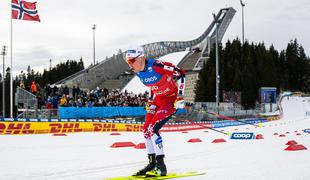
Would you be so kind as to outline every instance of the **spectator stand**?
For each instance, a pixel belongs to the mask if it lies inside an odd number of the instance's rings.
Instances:
[[[37,104],[37,99],[35,95],[22,88],[18,87],[17,88],[16,95],[16,99],[15,104],[17,107],[18,117],[22,118],[31,117],[37,117],[37,109],[38,111]]]
[[[146,92],[143,94],[135,94],[131,92],[130,93],[125,90],[123,93],[120,89],[112,89],[110,93],[107,88],[100,88],[98,87],[92,91],[81,89],[77,86],[70,89],[66,86],[50,86],[49,84],[43,88],[37,87],[37,91],[35,95],[24,89],[19,87],[18,88],[16,96],[16,101],[19,105],[18,107],[19,111],[18,118],[44,118],[51,119],[53,118],[60,119],[59,112],[59,107],[68,107],[72,108],[85,107],[89,108],[94,107],[144,107],[148,99],[149,94]],[[141,119],[140,117],[137,119]]]

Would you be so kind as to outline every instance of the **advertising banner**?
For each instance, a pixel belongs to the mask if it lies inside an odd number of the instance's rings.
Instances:
[[[59,133],[63,133],[86,132],[117,132],[115,131],[122,132],[138,132],[142,131],[143,125],[141,124],[114,123],[90,122],[0,122],[0,135],[21,135],[38,134]],[[189,130],[204,129],[205,127],[195,124],[184,124],[180,125],[174,124],[166,124],[160,131],[167,132],[173,132],[178,131]],[[205,126],[211,127],[211,125],[207,125]]]
[[[124,117],[129,117],[144,116],[146,113],[145,107],[60,107],[59,110],[60,118],[63,119],[81,119],[85,118],[86,119],[102,118],[119,117],[117,116]],[[176,115],[187,113],[185,109],[178,109],[176,113]]]
[[[35,134],[58,133],[62,133],[85,132],[105,132],[122,131],[131,132],[142,131],[142,124],[132,124],[112,123],[90,122],[0,122],[0,135],[12,135],[31,134]]]
[[[251,132],[235,132],[237,133],[232,133],[231,137],[229,138],[231,139],[246,140],[255,139],[255,134]]]

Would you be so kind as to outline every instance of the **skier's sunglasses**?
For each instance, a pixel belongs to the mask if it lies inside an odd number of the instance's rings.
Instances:
[[[129,59],[126,60],[128,64],[133,64],[136,60],[137,57]]]
[[[128,64],[133,64],[136,60],[136,59],[142,55],[142,53],[140,53],[140,54],[133,58],[128,59],[126,60]]]

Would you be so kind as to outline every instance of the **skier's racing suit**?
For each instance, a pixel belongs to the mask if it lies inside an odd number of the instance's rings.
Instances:
[[[164,155],[162,140],[161,136],[159,135],[159,131],[164,124],[168,121],[170,116],[176,112],[176,103],[182,102],[184,107],[184,101],[182,97],[184,96],[185,78],[185,72],[181,69],[168,62],[160,61],[161,60],[148,59],[146,62],[144,71],[141,71],[136,74],[140,79],[142,83],[151,88],[150,99],[147,105],[147,110],[146,119],[143,128],[143,132],[147,148],[148,154]],[[174,82],[176,77],[178,83]]]

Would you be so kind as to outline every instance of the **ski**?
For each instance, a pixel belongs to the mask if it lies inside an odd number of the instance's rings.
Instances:
[[[180,178],[184,177],[197,176],[207,174],[203,172],[187,172],[185,173],[169,173],[165,176],[153,177],[137,176],[126,176],[110,178],[104,179],[107,180],[160,180],[169,179]]]

